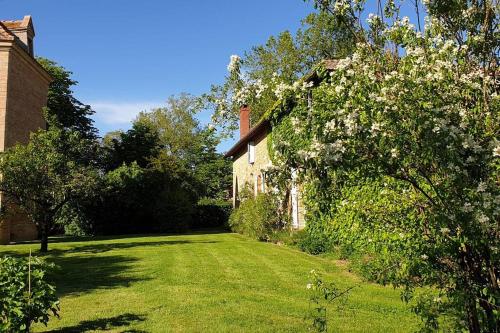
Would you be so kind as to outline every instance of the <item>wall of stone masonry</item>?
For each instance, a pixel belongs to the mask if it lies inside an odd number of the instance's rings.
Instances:
[[[248,184],[255,194],[256,178],[258,175],[262,175],[262,171],[269,167],[271,163],[267,146],[268,142],[268,133],[264,132],[253,140],[255,145],[255,163],[249,163],[248,158],[248,148],[242,149],[240,153],[233,158],[233,205],[236,205],[236,200],[239,193],[245,188]],[[299,229],[305,228],[305,210],[299,187],[298,198],[298,213]]]
[[[0,47],[0,152],[19,143],[24,144],[28,142],[31,133],[46,126],[42,110],[46,104],[48,87],[47,77],[42,74],[43,69],[23,50],[18,46],[4,47]],[[32,240],[37,238],[38,233],[35,225],[29,220],[24,212],[10,207],[11,213],[0,220],[0,244],[6,244],[12,241]]]

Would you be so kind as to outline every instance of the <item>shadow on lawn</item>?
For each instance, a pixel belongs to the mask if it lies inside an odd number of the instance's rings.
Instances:
[[[45,332],[66,333],[76,333],[94,331],[102,331],[120,328],[124,327],[123,333],[127,332],[132,333],[132,332],[139,333],[146,333],[146,331],[137,330],[133,329],[127,330],[125,326],[130,326],[131,324],[145,321],[146,317],[143,315],[139,315],[127,313],[122,315],[117,316],[110,318],[105,318],[93,320],[88,320],[80,322],[78,325],[56,329],[58,330],[47,331]]]
[[[131,273],[134,264],[141,259],[128,254],[127,250],[116,254],[110,251],[142,247],[146,248],[151,247],[155,248],[165,246],[174,245],[205,244],[218,243],[218,241],[177,240],[173,239],[161,241],[137,241],[113,243],[99,242],[90,242],[61,249],[57,248],[50,248],[47,254],[42,255],[47,261],[55,264],[56,268],[50,272],[49,278],[57,287],[57,293],[60,297],[65,295],[85,293],[94,290],[127,287],[135,282],[149,280],[147,276]],[[0,251],[0,256],[9,255],[18,257],[27,255],[10,251]]]
[[[50,272],[49,279],[54,282],[57,287],[57,293],[59,297],[70,294],[77,294],[84,293],[99,289],[110,289],[130,286],[134,282],[148,280],[144,277],[132,276],[129,272],[137,259],[126,256],[117,255],[115,256],[84,256],[52,257],[47,260],[53,262],[57,267]]]
[[[51,237],[48,245],[58,243],[76,242],[95,241],[99,241],[114,240],[136,238],[152,238],[170,236],[188,236],[197,235],[218,234],[222,234],[231,233],[227,229],[219,228],[208,228],[204,229],[200,229],[177,233],[163,233],[141,234],[110,235],[106,236],[57,236]],[[15,243],[17,244],[21,244],[38,243],[38,241],[26,241]]]
[[[180,240],[166,240],[164,241],[154,241],[150,242],[146,241],[141,242],[133,241],[135,242],[112,243],[97,243],[81,245],[76,245],[66,249],[55,249],[49,250],[49,255],[57,256],[70,253],[88,253],[95,254],[102,253],[114,250],[129,249],[137,247],[157,247],[169,245],[192,244],[205,244],[218,243],[218,241],[202,241]]]

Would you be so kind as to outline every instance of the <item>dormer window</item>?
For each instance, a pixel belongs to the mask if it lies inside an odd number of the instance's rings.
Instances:
[[[250,141],[248,144],[248,161],[251,165],[252,164],[255,162],[255,145],[254,141]]]

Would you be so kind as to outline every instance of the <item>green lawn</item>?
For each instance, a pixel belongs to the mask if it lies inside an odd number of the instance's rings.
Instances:
[[[119,237],[86,241],[67,242],[55,240],[49,247],[48,259],[59,267],[54,277],[61,300],[61,319],[52,319],[48,328],[37,326],[35,331],[68,332],[91,332],[95,331],[128,332],[298,332],[308,331],[304,317],[308,309],[307,284],[309,270],[315,269],[344,287],[358,285],[352,292],[345,311],[333,314],[329,322],[333,332],[407,332],[415,329],[417,320],[402,303],[397,290],[363,282],[330,259],[311,256],[293,249],[272,244],[257,242],[236,234],[224,233],[166,236],[132,237]],[[19,254],[38,249],[38,244],[0,246],[0,254]]]

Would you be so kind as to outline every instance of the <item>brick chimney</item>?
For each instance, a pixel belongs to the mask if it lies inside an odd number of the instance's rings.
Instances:
[[[246,105],[245,105],[240,108],[240,139],[247,135],[250,129],[250,108]]]

